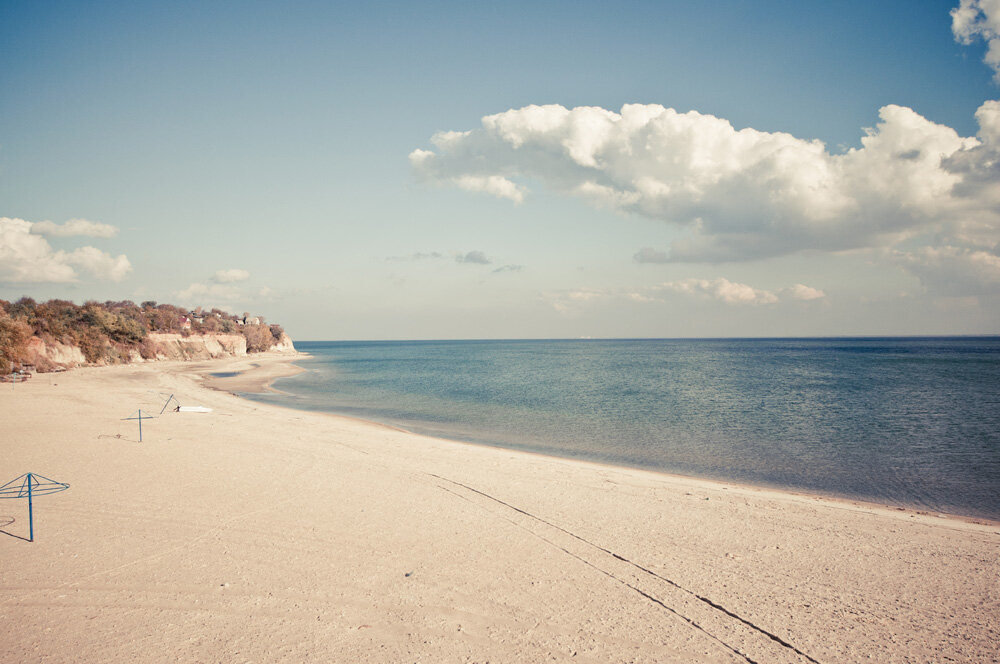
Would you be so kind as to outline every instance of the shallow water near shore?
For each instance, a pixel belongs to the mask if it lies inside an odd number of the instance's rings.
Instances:
[[[747,483],[997,519],[1000,513],[1000,337],[953,338],[677,340],[429,341],[405,342],[299,342],[296,347],[312,356],[295,362],[308,371],[274,383],[284,394],[254,394],[246,397],[291,407],[350,415],[440,437],[707,478]]]

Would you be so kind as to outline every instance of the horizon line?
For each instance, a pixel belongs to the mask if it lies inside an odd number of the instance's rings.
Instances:
[[[312,343],[331,342],[346,343],[369,342],[377,343],[442,342],[536,341],[662,341],[737,340],[806,340],[861,339],[943,339],[966,338],[1000,338],[1000,332],[993,333],[931,334],[824,335],[782,336],[723,336],[683,337],[525,337],[443,338],[356,339],[293,339],[293,343]]]

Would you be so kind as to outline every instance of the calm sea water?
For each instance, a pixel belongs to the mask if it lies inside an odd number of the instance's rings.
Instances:
[[[305,410],[321,410],[364,418],[442,437],[681,474],[857,498],[960,514],[1000,519],[1000,337],[983,338],[457,341],[425,342],[303,342],[296,345],[314,357],[297,362],[309,371],[275,384],[288,395],[258,395],[253,398]]]

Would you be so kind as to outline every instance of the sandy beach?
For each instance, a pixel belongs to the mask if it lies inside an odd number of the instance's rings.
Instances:
[[[29,471],[72,485],[68,490],[34,499],[34,542],[29,544],[26,500],[0,500],[0,649],[6,662],[743,662],[996,662],[1000,630],[1000,524],[644,472],[434,439],[348,418],[289,410],[243,400],[227,392],[262,388],[275,376],[296,372],[285,355],[201,363],[149,363],[38,375],[0,392],[0,484]],[[139,409],[157,415],[170,393],[183,405],[212,407],[212,413],[165,413],[144,423],[140,444],[136,422],[121,420]],[[236,373],[243,376],[204,378],[205,373]]]

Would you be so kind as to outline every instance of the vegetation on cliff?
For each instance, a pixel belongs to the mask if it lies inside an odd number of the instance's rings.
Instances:
[[[278,344],[285,333],[279,325],[267,325],[260,317],[238,316],[216,309],[189,311],[176,306],[148,301],[138,305],[130,301],[100,303],[93,301],[78,305],[66,300],[52,300],[42,303],[26,297],[12,303],[0,299],[0,375],[19,369],[25,364],[34,363],[39,371],[52,370],[55,366],[31,351],[33,343],[58,344],[79,348],[88,364],[111,364],[128,362],[137,355],[144,359],[156,359],[157,349],[147,336],[151,333],[176,333],[185,337],[202,334],[239,334],[246,338],[247,352],[264,352]]]

